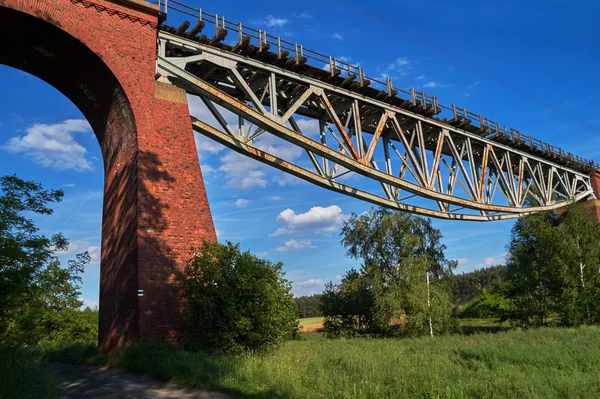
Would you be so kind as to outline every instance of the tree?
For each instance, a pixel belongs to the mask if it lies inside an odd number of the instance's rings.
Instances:
[[[323,316],[322,312],[320,309],[320,294],[316,294],[311,296],[302,296],[294,298],[298,308],[298,318],[303,318],[318,317]]]
[[[56,343],[56,337],[61,334],[61,343],[77,338],[61,333],[68,322],[66,315],[78,311],[82,304],[78,299],[79,293],[80,274],[90,259],[87,253],[79,254],[63,268],[56,255],[57,251],[68,249],[68,242],[64,236],[57,234],[49,238],[39,232],[33,221],[25,216],[28,212],[44,215],[53,214],[48,204],[62,200],[63,193],[59,190],[44,190],[40,184],[29,181],[24,181],[13,175],[0,178],[0,186],[2,194],[0,198],[0,344],[50,345]],[[92,327],[95,335],[97,327]]]
[[[183,343],[187,348],[198,351],[217,352],[264,351],[281,342],[294,336],[298,328],[296,304],[291,293],[291,283],[285,279],[281,263],[275,263],[255,257],[248,252],[241,252],[238,245],[228,242],[224,244],[204,242],[201,248],[197,250],[181,272],[176,272],[177,290],[183,304]]]
[[[381,329],[379,325],[375,323],[374,317],[377,313],[375,309],[375,302],[372,290],[366,278],[358,271],[351,269],[342,278],[341,284],[335,285],[330,282],[326,284],[325,290],[321,298],[321,308],[322,312],[325,317],[324,324],[324,329],[327,337],[350,337],[371,332],[378,333]]]
[[[564,325],[576,325],[599,322],[599,308],[597,302],[600,291],[600,250],[598,246],[600,239],[600,225],[589,216],[581,204],[572,204],[559,218],[554,211],[525,216],[518,220],[512,230],[507,267],[507,280],[503,287],[503,293],[510,300],[501,316],[515,324],[525,326],[538,326],[548,324],[550,315],[554,313],[558,315],[557,323]]]
[[[455,275],[453,277],[453,300],[455,305],[458,306],[463,305],[470,301],[483,292],[486,292],[493,288],[496,281],[501,281],[505,278],[506,270],[506,265],[497,265],[485,268],[477,269],[473,271]]]
[[[445,247],[441,242],[442,234],[431,225],[430,220],[399,212],[380,208],[371,210],[359,216],[353,213],[342,228],[342,244],[346,247],[348,256],[364,261],[360,274],[364,278],[373,298],[372,314],[369,319],[373,328],[383,332],[389,329],[389,325],[392,320],[404,320],[404,333],[414,335],[447,331],[450,325],[451,305],[450,278],[456,263],[446,259],[444,253]]]

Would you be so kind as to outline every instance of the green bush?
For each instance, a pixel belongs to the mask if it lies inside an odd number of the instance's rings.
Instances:
[[[227,242],[225,245],[205,242],[200,250],[195,253],[182,272],[176,273],[178,293],[183,302],[183,343],[186,348],[198,351],[219,352],[260,351],[265,350],[295,335],[298,329],[297,308],[291,293],[291,283],[284,278],[281,263],[275,263],[255,257],[248,252],[241,252],[238,245]]]

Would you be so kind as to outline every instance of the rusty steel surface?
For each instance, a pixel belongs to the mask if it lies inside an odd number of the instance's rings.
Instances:
[[[440,104],[438,98],[412,89],[406,90],[394,86],[392,81],[389,77],[383,81],[366,76],[363,68],[303,47],[301,44],[293,43],[248,26],[230,21],[221,16],[188,5],[177,0],[160,0],[152,2],[158,5],[164,17],[173,12],[196,21],[192,30],[186,31],[191,24],[186,21],[177,28],[162,24],[162,30],[188,39],[271,64],[323,81],[341,88],[357,92],[436,119],[449,126],[454,126],[512,147],[524,150],[564,166],[584,172],[589,172],[599,168],[593,161],[583,159],[550,144],[537,139],[511,128],[507,128],[485,117],[455,105],[447,106]],[[234,35],[238,38],[236,44],[221,43],[228,35]],[[207,25],[214,30],[214,34],[208,30],[202,33]]]
[[[161,79],[176,85],[201,98],[220,129],[216,129],[204,121],[193,122],[197,131],[239,152],[317,185],[380,205],[438,218],[485,221],[512,218],[530,213],[558,208],[593,195],[589,176],[579,170],[443,122],[433,117],[358,93],[284,68],[166,32],[160,31],[159,36],[159,52],[157,72]],[[307,158],[281,159],[261,149],[261,142],[268,138],[300,148],[305,152]],[[313,126],[313,132],[303,132],[298,123]],[[409,197],[401,198],[402,191],[409,193]],[[358,177],[344,182],[348,175]]]

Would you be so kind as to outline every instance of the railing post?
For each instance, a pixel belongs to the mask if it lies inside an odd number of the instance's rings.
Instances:
[[[281,41],[280,37],[277,37],[278,56],[279,60],[280,59],[282,55],[281,50]]]

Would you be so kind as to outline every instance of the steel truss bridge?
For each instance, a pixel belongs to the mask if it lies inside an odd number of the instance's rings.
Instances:
[[[403,90],[396,87],[388,77],[385,82],[367,77],[361,68],[304,48],[299,45],[186,5],[175,0],[160,4],[163,14],[177,12],[193,18],[177,27],[161,25],[158,38],[157,76],[199,97],[217,122],[215,127],[193,117],[194,130],[238,152],[316,185],[386,207],[438,218],[483,221],[516,218],[530,213],[560,208],[571,202],[594,197],[589,173],[597,169],[596,165],[555,147],[456,106],[447,107],[440,105],[437,98],[415,90]],[[261,149],[260,143],[267,135],[302,149],[303,158],[285,159]],[[315,126],[315,132],[303,131],[301,126]],[[361,177],[348,179],[349,172]]]

